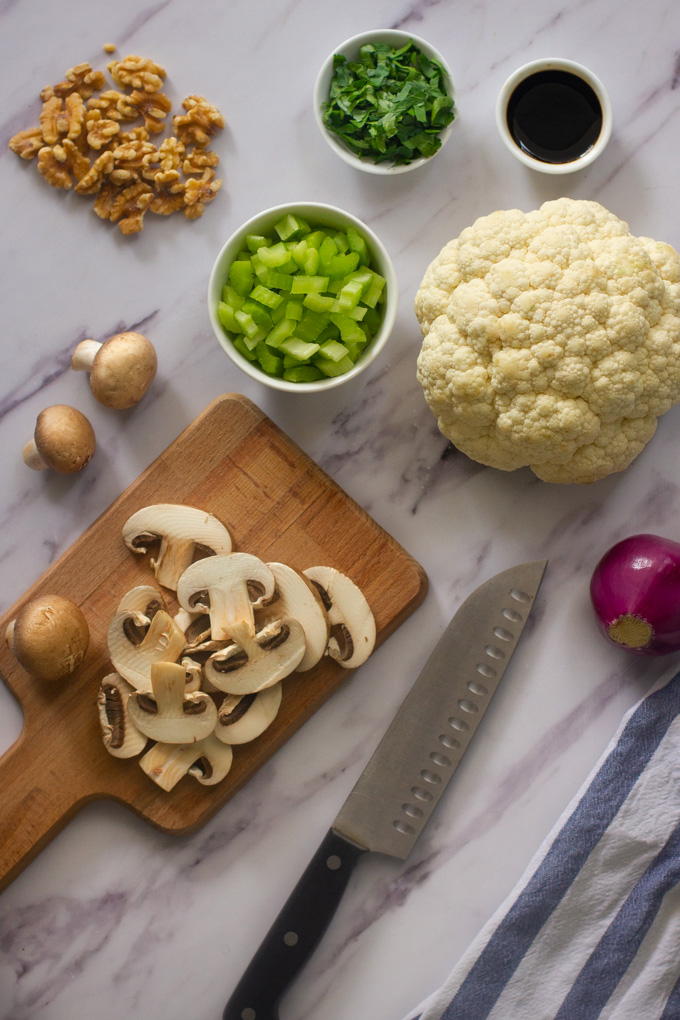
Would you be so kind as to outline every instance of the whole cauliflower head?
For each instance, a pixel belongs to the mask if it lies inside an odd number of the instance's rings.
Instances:
[[[652,437],[659,417],[680,399],[680,256],[669,244],[631,235],[627,224],[596,202],[564,198],[546,202],[536,211],[501,210],[479,219],[445,247],[427,269],[414,304],[424,339],[418,362],[418,377],[441,432],[467,456],[504,471],[527,466],[544,481],[588,483],[627,467]]]

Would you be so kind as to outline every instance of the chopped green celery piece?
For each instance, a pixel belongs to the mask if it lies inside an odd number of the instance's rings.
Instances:
[[[344,284],[338,295],[338,311],[342,312],[346,312],[355,308],[361,297],[363,289],[363,285],[360,281],[354,280]]]
[[[326,288],[329,281],[327,276],[317,276],[297,275],[292,278],[292,294],[305,294],[313,292],[323,292]]]
[[[286,317],[297,320],[302,319],[304,313],[303,300],[302,298],[290,298],[286,304]]]
[[[284,370],[283,376],[284,380],[300,383],[316,381],[323,378],[323,374],[319,369],[312,365],[299,365]]]
[[[324,269],[324,270],[331,279],[338,277],[343,277],[357,269],[359,262],[359,255],[356,253],[348,252],[348,253],[335,255]]]
[[[253,269],[249,258],[248,261],[234,261],[229,268],[228,278],[230,283],[238,294],[244,296],[250,292],[253,284]]]
[[[242,338],[237,336],[233,341],[233,344],[236,350],[249,361],[256,361],[257,359],[255,353],[248,348]]]
[[[252,253],[248,250],[241,249],[237,254],[234,261],[246,261],[246,262],[250,261],[251,255]]]
[[[273,322],[267,309],[249,298],[244,303],[242,311],[251,316],[256,325],[268,332],[273,326]]]
[[[295,336],[304,341],[310,342],[315,341],[329,321],[327,313],[320,313],[309,309],[304,312],[302,319],[296,325],[295,332]]]
[[[330,310],[334,313],[338,313],[343,314],[356,321],[361,321],[368,310],[365,306],[359,304],[352,308],[342,307],[339,300],[335,300]]]
[[[337,340],[340,335],[338,327],[336,325],[329,321],[315,340],[321,345],[330,340]]]
[[[274,271],[268,268],[262,261],[257,254],[251,256],[250,261],[256,276],[261,284],[266,286],[266,280],[269,273]]]
[[[273,324],[276,325],[286,317],[286,307],[285,302],[282,301],[276,308],[271,310],[271,316]]]
[[[370,260],[370,256],[367,244],[365,240],[352,225],[347,227],[346,234],[350,251],[359,254],[359,264],[366,266]]]
[[[357,361],[364,348],[364,344],[354,343],[346,343],[346,348],[349,356],[353,363]]]
[[[335,302],[332,296],[328,295],[324,295],[314,292],[307,293],[303,300],[304,306],[316,312],[326,312],[331,311]]]
[[[302,365],[303,364],[307,365],[312,363],[309,361],[301,362],[297,359],[288,355],[284,355],[283,361],[284,369]]]
[[[366,326],[372,335],[376,333],[380,325],[382,318],[381,312],[374,308],[367,308],[366,313],[362,322],[364,326]]]
[[[291,252],[292,255],[298,267],[302,267],[304,264],[305,258],[308,252],[308,246],[306,238],[303,238],[296,243]]]
[[[330,340],[320,346],[320,354],[334,362],[339,362],[341,359],[349,354],[348,348],[344,344],[340,343],[335,340]]]
[[[274,229],[282,241],[288,240],[294,237],[299,238],[302,234],[310,231],[310,225],[301,217],[294,214],[286,214],[279,222],[274,225]]]
[[[255,353],[262,369],[269,374],[278,376],[282,375],[284,370],[283,359],[276,355],[273,349],[265,343],[260,340],[255,349]]]
[[[261,280],[263,285],[271,289],[290,291],[292,286],[292,275],[275,269],[270,269],[264,279]]]
[[[257,255],[268,268],[273,269],[279,268],[284,265],[290,262],[294,262],[288,250],[282,242],[280,242],[269,247],[262,246],[257,251]]]
[[[321,356],[316,356],[313,360],[313,364],[323,372],[326,376],[330,377],[342,375],[351,369],[354,364],[350,357],[346,356],[337,362]]]
[[[343,285],[350,282],[359,282],[362,286],[362,290],[366,292],[372,281],[373,275],[373,271],[366,267],[361,267],[348,274],[346,278],[343,281]]]
[[[331,312],[329,315],[330,320],[339,327],[341,339],[343,343],[352,342],[365,342],[365,335],[360,325],[348,316],[344,314]]]
[[[257,336],[257,339],[262,339],[256,335],[262,331],[253,319],[251,315],[240,309],[234,312],[235,318],[246,338],[250,340]]]
[[[301,268],[303,269],[306,275],[313,276],[317,273],[319,265],[319,253],[317,249],[313,248],[309,248]]]
[[[280,348],[284,353],[289,355],[294,358],[299,362],[308,360],[319,351],[319,345],[315,343],[308,343],[294,336],[285,340],[280,344]]]
[[[265,338],[265,342],[272,348],[278,348],[283,341],[292,335],[297,324],[295,320],[290,318],[284,318],[271,329]]]
[[[222,292],[222,300],[229,305],[235,310],[241,308],[245,299],[243,295],[238,294],[234,288],[228,283],[224,285]]]
[[[368,287],[362,295],[362,302],[372,308],[377,304],[382,294],[386,282],[383,277],[376,273],[372,272],[372,279]]]
[[[333,238],[326,236],[318,249],[319,253],[319,269],[322,273],[330,263],[333,258],[338,254],[338,250]]]
[[[344,253],[349,250],[349,245],[347,235],[342,231],[338,231],[334,236],[334,240],[336,244],[337,248],[339,252]]]
[[[337,295],[342,288],[344,281],[342,278],[337,278],[333,280],[329,279],[329,283],[326,289],[326,293],[333,295]]]
[[[324,239],[327,235],[324,230],[319,229],[311,232],[306,235],[305,239],[308,247],[319,249]]]
[[[256,253],[260,247],[268,247],[273,244],[273,240],[270,238],[263,235],[250,234],[245,237],[246,245],[250,252],[251,253]]]
[[[218,304],[217,314],[220,322],[223,327],[231,332],[239,333],[243,331],[235,318],[234,309],[227,303],[220,301]]]
[[[268,288],[258,283],[253,289],[250,294],[250,298],[266,306],[271,309],[277,308],[283,301],[283,296]]]

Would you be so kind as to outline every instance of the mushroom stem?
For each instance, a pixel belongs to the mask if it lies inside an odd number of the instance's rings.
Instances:
[[[77,371],[90,371],[97,353],[101,349],[102,344],[92,339],[86,339],[78,344],[73,353],[71,360],[71,367]]]
[[[164,587],[174,590],[178,579],[193,562],[196,542],[192,537],[184,541],[178,540],[170,542],[162,538],[157,560],[151,559],[150,564],[159,583]]]
[[[25,464],[30,468],[34,470],[43,470],[47,469],[47,465],[40,455],[34,439],[30,439],[25,445],[22,452],[22,456]]]

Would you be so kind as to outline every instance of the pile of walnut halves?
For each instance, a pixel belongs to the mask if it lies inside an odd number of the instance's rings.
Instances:
[[[106,65],[117,88],[108,90],[105,75],[84,62],[68,70],[63,82],[44,88],[39,96],[43,102],[39,126],[16,133],[8,144],[23,160],[37,158],[38,170],[51,186],[95,197],[94,209],[99,217],[118,224],[124,235],[142,231],[145,212],[167,215],[180,210],[189,219],[198,219],[223,183],[214,177],[219,156],[208,148],[212,138],[226,123],[218,109],[201,96],[189,95],[182,103],[185,112],[171,119],[175,134],[155,145],[150,136],[163,132],[172,101],[161,91],[167,71],[149,59],[131,55]],[[125,131],[123,127],[137,121],[143,122]]]
[[[145,773],[164,790],[170,790],[187,773],[206,786],[216,784],[226,776],[232,764],[232,747],[258,738],[276,717],[282,698],[282,681],[293,672],[309,671],[327,654],[347,669],[363,664],[375,645],[375,619],[363,594],[350,579],[332,567],[313,566],[301,573],[282,563],[267,563],[246,552],[233,552],[230,533],[218,519],[203,511],[182,505],[162,504],[143,508],[128,519],[122,533],[127,547],[142,554],[152,542],[161,543],[151,565],[158,586],[137,586],[123,596],[108,629],[107,644],[114,672],[103,678],[97,698],[104,745],[115,757],[128,758],[144,753],[139,762]],[[171,616],[161,589],[169,589],[180,609]]]

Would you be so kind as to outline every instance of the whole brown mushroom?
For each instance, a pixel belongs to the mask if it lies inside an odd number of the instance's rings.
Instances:
[[[78,344],[72,356],[71,365],[74,370],[89,372],[92,395],[104,406],[115,409],[125,409],[131,407],[141,400],[151,385],[157,371],[157,357],[154,347],[146,337],[137,332],[122,332],[111,337],[102,344],[89,338]]]
[[[85,656],[89,642],[89,630],[87,622],[80,608],[71,601],[58,595],[43,595],[29,602],[9,624],[6,631],[6,640],[9,648],[27,672],[41,680],[56,681],[72,674]]]
[[[26,465],[35,470],[42,470],[49,468],[56,472],[68,474],[78,472],[88,464],[95,452],[96,444],[93,428],[87,418],[79,410],[67,405],[53,405],[40,412],[38,416],[33,439],[26,444],[23,450],[23,458]]]

